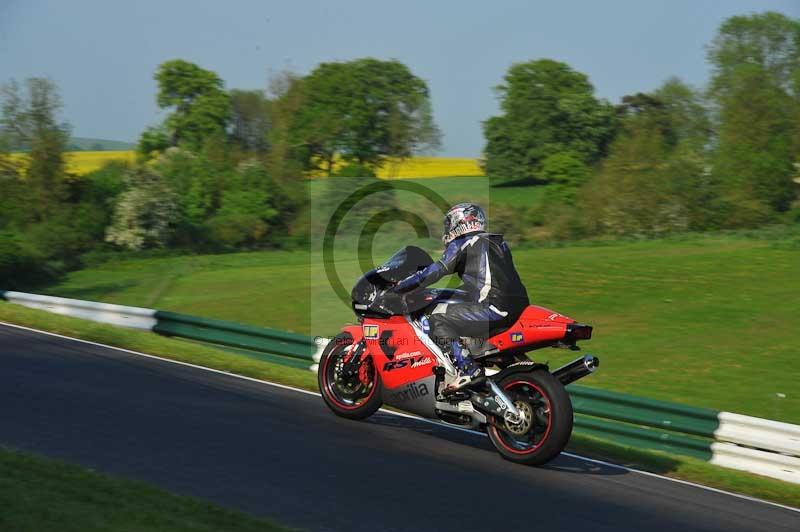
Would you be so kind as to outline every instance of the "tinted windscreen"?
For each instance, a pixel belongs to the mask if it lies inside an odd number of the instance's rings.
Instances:
[[[367,272],[357,281],[351,292],[352,302],[372,306],[383,306],[381,301],[375,301],[378,291],[384,290],[394,284],[419,270],[423,269],[433,263],[429,254],[417,246],[407,246],[395,253],[386,261],[378,267]]]

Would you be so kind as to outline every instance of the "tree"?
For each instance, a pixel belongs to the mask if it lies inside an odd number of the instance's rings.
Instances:
[[[349,87],[350,79],[347,66],[342,63],[322,63],[310,75],[292,87],[301,99],[301,103],[292,117],[288,132],[288,140],[293,152],[305,170],[323,169],[330,176],[333,172],[336,156],[345,150],[345,118],[349,113],[351,92]]]
[[[677,77],[670,77],[651,95],[662,103],[667,119],[669,131],[668,135],[673,149],[679,156],[691,158],[697,162],[705,161],[712,137],[713,129],[706,101],[703,97],[703,93],[686,84]]]
[[[219,204],[219,196],[224,185],[225,171],[214,167],[209,161],[204,152],[197,153],[184,149],[173,147],[160,154],[150,165],[163,181],[176,196],[177,219],[192,225],[201,225]]]
[[[559,152],[545,158],[541,166],[540,176],[541,180],[549,184],[547,198],[548,202],[555,202],[572,204],[578,189],[585,183],[589,176],[589,169],[577,155],[567,152]]]
[[[654,91],[624,96],[617,110],[618,132],[600,169],[582,192],[580,202],[585,223],[590,232],[647,236],[683,230],[702,230],[719,226],[720,209],[713,180],[708,175],[708,151],[711,140],[711,127],[709,117],[700,94],[676,78],[671,78]]]
[[[297,152],[307,170],[322,168],[331,176],[337,157],[364,166],[379,166],[389,158],[404,159],[419,151],[439,147],[440,133],[433,121],[428,88],[424,81],[412,74],[406,66],[396,60],[382,61],[370,57],[347,62],[322,63],[297,86],[302,90],[302,100],[289,132],[290,143],[301,148]]]
[[[677,142],[676,135],[669,112],[661,98],[655,95],[640,92],[632,95],[625,95],[622,99],[622,103],[616,107],[617,117],[623,120],[636,117],[642,121],[647,123],[648,127],[658,130],[662,136],[664,141],[665,147],[670,148],[674,147]]]
[[[12,148],[13,142],[12,135],[4,126],[0,126],[0,189],[2,193],[0,197],[0,230],[20,219],[18,206],[22,203],[22,189],[19,177],[20,170],[17,162],[9,153]],[[7,242],[8,246],[4,249],[11,249],[11,244]],[[4,111],[3,118],[5,123],[6,114]],[[4,245],[0,243],[0,249]]]
[[[662,84],[658,89],[651,93],[639,93],[623,96],[621,104],[616,107],[617,117],[622,124],[634,118],[660,133],[664,142],[665,156],[672,156],[680,152],[680,156],[690,157],[698,161],[704,157],[710,143],[712,129],[709,115],[700,93],[696,91],[676,77],[672,77]]]
[[[719,138],[714,160],[714,175],[722,188],[720,192],[729,204],[730,218],[729,225],[750,225],[749,221],[735,220],[744,211],[753,211],[746,217],[756,223],[770,217],[770,210],[783,211],[788,209],[796,193],[792,181],[793,165],[800,150],[800,21],[772,12],[732,17],[722,24],[708,51],[708,59],[713,68],[710,93],[716,105]]]
[[[626,118],[609,151],[609,155],[598,174],[589,182],[581,197],[581,213],[590,232],[637,236],[649,236],[688,229],[691,225],[691,211],[682,191],[700,172],[699,168],[692,169],[667,158],[668,142],[658,123],[645,116],[634,115]]]
[[[28,213],[22,211],[19,206],[24,204],[25,198],[24,189],[18,175],[16,166],[7,153],[0,152],[0,192],[0,230],[7,227],[17,225],[22,221],[28,217]]]
[[[291,72],[282,72],[270,78],[268,94],[270,98],[272,115],[272,124],[268,134],[268,139],[270,150],[267,158],[269,171],[275,180],[283,182],[296,181],[304,172],[308,158],[307,147],[303,141],[297,139],[299,127],[295,122],[304,99],[303,80],[300,76]]]
[[[261,164],[253,160],[241,163],[234,174],[228,179],[225,190],[222,194],[220,206],[213,217],[208,220],[207,224],[215,241],[225,247],[233,247],[258,244],[265,239],[272,223],[280,213],[274,206],[273,183]]]
[[[231,109],[230,132],[231,140],[244,151],[264,153],[268,148],[268,138],[272,123],[271,103],[262,91],[230,90]]]
[[[132,170],[128,177],[129,189],[119,196],[115,209],[113,222],[107,231],[106,240],[126,248],[136,250],[154,247],[165,247],[178,215],[175,194],[159,175],[142,168]]]
[[[5,85],[2,90],[3,100],[1,127],[6,138],[5,143],[18,149],[26,149],[28,153],[27,167],[24,172],[26,193],[28,202],[26,212],[36,221],[44,221],[60,209],[60,205],[66,198],[66,189],[63,153],[66,148],[69,136],[69,127],[57,121],[57,116],[62,104],[55,85],[51,80],[43,78],[31,78],[26,81],[24,96],[21,92],[19,84],[13,81]]]
[[[485,154],[485,169],[495,185],[539,177],[542,162],[549,156],[561,152],[568,152],[577,156],[584,164],[591,165],[603,156],[614,132],[614,111],[611,105],[594,97],[594,90],[586,75],[573,70],[566,64],[546,59],[513,64],[505,77],[505,83],[497,87],[502,114],[489,119],[483,124],[486,141]]]
[[[724,93],[733,89],[736,85],[734,78],[738,76],[737,69],[744,65],[757,65],[774,84],[785,92],[796,95],[800,88],[800,20],[789,18],[782,14],[774,12],[729,17],[720,27],[717,34],[708,49],[708,60],[712,67],[711,91],[715,94]]]
[[[798,154],[792,150],[792,130],[797,127],[787,109],[791,108],[791,99],[759,65],[743,65],[737,69],[730,79],[732,86],[719,100],[720,108],[719,142],[715,157],[714,172],[723,187],[721,194],[731,201],[731,219],[728,225],[750,225],[769,219],[769,210],[784,211],[788,209],[795,194],[795,184],[791,181],[794,174],[793,162]],[[765,211],[759,216],[750,216],[737,222],[735,218],[741,216],[741,201],[751,208]],[[755,202],[760,202],[762,206],[758,207]]]
[[[109,167],[80,177],[67,174],[64,168],[63,150],[67,147],[69,128],[56,120],[61,104],[53,81],[33,77],[22,85],[12,82],[3,87],[2,122],[0,126],[0,242],[0,255],[11,254],[17,257],[0,257],[0,277],[8,276],[7,285],[22,286],[26,282],[49,279],[80,264],[80,255],[102,241],[115,195],[120,192],[120,170]],[[27,150],[26,157],[9,157],[7,152],[11,148]]]
[[[225,130],[230,117],[230,97],[224,90],[224,83],[215,73],[183,60],[171,60],[161,64],[155,75],[159,90],[156,100],[160,108],[172,110],[165,123],[172,146],[184,143],[192,149],[200,148],[207,137],[217,132]]]
[[[156,127],[149,127],[141,134],[138,146],[138,152],[147,158],[156,152],[161,152],[170,147],[170,141],[169,134],[163,126],[158,126]]]

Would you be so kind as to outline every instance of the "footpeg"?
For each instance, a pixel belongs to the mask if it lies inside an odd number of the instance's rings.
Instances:
[[[462,389],[446,389],[438,396],[441,400],[449,402],[454,404],[461,401],[468,400],[471,394],[467,392]]]
[[[441,396],[444,397],[449,397],[459,392],[464,392],[467,390],[474,390],[482,386],[487,380],[487,376],[481,376],[467,382],[467,383],[459,386],[458,381],[453,385],[449,386],[443,390],[442,389]]]

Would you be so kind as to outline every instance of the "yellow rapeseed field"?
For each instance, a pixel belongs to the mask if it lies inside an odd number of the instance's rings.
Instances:
[[[466,158],[436,157],[415,157],[399,163],[390,162],[378,171],[378,177],[385,178],[424,178],[429,177],[480,176],[484,175],[476,159]]]
[[[466,158],[440,157],[415,157],[399,163],[390,161],[378,171],[378,177],[388,179],[440,177],[469,176],[481,176],[483,173],[476,159]],[[67,170],[72,173],[82,175],[98,169],[108,162],[114,161],[133,162],[135,158],[135,151],[78,151],[80,152],[66,152]],[[25,154],[14,154],[14,157],[24,158]]]
[[[100,168],[105,164],[112,161],[133,162],[135,159],[135,151],[77,151],[75,152],[65,152],[65,158],[67,171],[74,174],[81,175],[91,172]],[[10,155],[16,159],[24,161],[27,157],[25,153],[15,153]]]
[[[95,170],[112,161],[119,161],[129,163],[136,161],[136,152],[132,151],[72,151],[67,153],[67,169],[79,175],[87,174]]]
[[[118,161],[131,163],[135,161],[135,151],[81,151],[79,152],[67,152],[66,157],[68,171],[81,175],[91,172],[100,168],[105,164],[112,161]]]
[[[399,161],[388,160],[377,172],[378,178],[387,179],[425,178],[444,177],[463,177],[484,176],[477,159],[466,158],[421,156]],[[334,164],[334,172],[339,169],[346,163],[337,159]],[[311,173],[311,177],[325,177],[326,173],[320,170]]]

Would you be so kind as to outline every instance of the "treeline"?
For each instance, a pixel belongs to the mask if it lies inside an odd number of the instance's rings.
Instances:
[[[57,120],[61,104],[53,82],[38,78],[3,85],[0,129],[0,287],[12,287],[51,277],[109,252],[169,249],[206,252],[300,246],[308,242],[310,222],[307,175],[328,175],[334,192],[337,177],[369,177],[385,163],[438,147],[441,134],[433,121],[428,86],[401,63],[367,58],[344,62],[322,63],[306,76],[285,73],[272,80],[267,91],[227,89],[218,74],[181,59],[164,62],[154,75],[158,88],[156,99],[167,118],[141,133],[135,165],[112,164],[84,176],[69,175],[63,162],[70,128]],[[486,143],[483,164],[493,186],[539,186],[538,200],[525,208],[491,204],[493,228],[517,240],[578,238],[607,235],[651,236],[672,232],[735,228],[798,220],[796,165],[800,157],[800,22],[773,12],[728,18],[707,50],[712,75],[708,88],[696,89],[673,77],[652,92],[627,95],[617,106],[597,98],[588,77],[563,63],[546,59],[512,65],[498,88],[502,114],[483,122]],[[21,147],[27,152],[25,158],[10,155]]]
[[[171,60],[160,65],[154,77],[158,85],[157,104],[168,113],[163,122],[144,131],[139,139],[137,163],[131,166],[115,163],[83,176],[69,175],[63,160],[70,128],[56,120],[61,104],[55,85],[50,80],[34,78],[21,85],[13,81],[3,87],[0,141],[0,286],[12,287],[47,278],[77,266],[96,255],[121,250],[173,249],[208,252],[304,245],[309,236],[308,203],[305,175],[318,174],[368,177],[388,159],[397,160],[439,145],[439,132],[432,119],[427,85],[400,62],[368,59],[321,64],[306,77],[286,73],[272,80],[268,91],[227,89],[217,74],[184,60]],[[27,158],[13,157],[10,152],[24,146]]]
[[[776,13],[732,17],[723,23],[706,53],[711,72],[710,85],[700,91],[673,77],[652,92],[626,95],[618,106],[596,98],[588,78],[561,62],[541,60],[513,65],[498,90],[503,113],[484,122],[486,139],[485,168],[495,185],[523,184],[546,185],[546,192],[540,201],[526,210],[494,209],[509,231],[521,240],[536,235],[540,238],[578,238],[597,235],[649,236],[672,232],[729,229],[800,220],[797,201],[800,154],[800,22]]]

